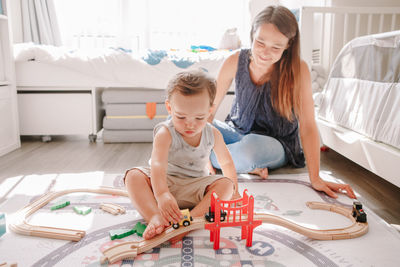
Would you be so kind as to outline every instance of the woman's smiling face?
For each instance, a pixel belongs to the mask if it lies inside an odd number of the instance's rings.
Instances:
[[[285,35],[280,32],[276,26],[270,23],[265,23],[260,25],[254,33],[254,38],[252,44],[252,55],[254,63],[258,67],[269,67],[280,60],[284,51],[288,46],[289,39]]]

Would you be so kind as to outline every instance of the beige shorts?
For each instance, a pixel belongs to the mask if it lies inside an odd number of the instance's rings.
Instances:
[[[167,175],[167,184],[170,191],[177,201],[178,204],[181,209],[189,208],[190,209],[196,206],[203,198],[206,192],[207,187],[219,179],[227,179],[231,181],[230,179],[221,175],[213,175],[202,177],[197,178],[187,177],[182,177]],[[150,167],[136,167],[126,171],[124,181],[127,173],[132,170],[136,169],[140,171],[144,174],[151,180]],[[232,186],[234,186],[233,183],[232,181]]]

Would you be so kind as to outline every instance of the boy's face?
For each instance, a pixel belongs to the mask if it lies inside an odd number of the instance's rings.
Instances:
[[[185,96],[180,93],[174,93],[171,97],[171,99],[166,101],[166,106],[169,113],[172,117],[172,119],[175,129],[184,137],[189,137],[187,138],[195,137],[200,134],[202,130],[205,126],[207,122],[207,120],[211,113],[211,109],[209,101],[209,96],[207,91],[204,91],[203,93],[195,95]]]

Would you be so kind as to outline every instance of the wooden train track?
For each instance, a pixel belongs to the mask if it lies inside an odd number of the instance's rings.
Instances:
[[[11,230],[19,234],[67,240],[78,241],[82,239],[85,235],[85,231],[80,230],[31,225],[26,222],[28,217],[57,197],[72,193],[82,192],[128,196],[125,190],[107,187],[99,187],[91,189],[86,188],[65,190],[46,194],[17,212],[9,226]],[[265,223],[269,223],[281,226],[311,238],[319,240],[331,240],[356,238],[368,232],[368,223],[362,223],[358,222],[353,218],[351,210],[343,207],[331,204],[318,202],[307,202],[307,206],[312,209],[320,209],[338,213],[349,218],[353,224],[344,228],[322,230],[307,228],[275,215],[256,213],[254,215],[254,220],[261,220]],[[189,226],[176,229],[169,227],[161,234],[150,240],[144,240],[136,242],[126,242],[118,244],[103,251],[104,256],[101,261],[113,263],[120,260],[128,258],[133,258],[142,253],[180,234],[199,229],[203,229],[208,222],[203,217],[196,217]],[[228,216],[226,220],[234,220]]]
[[[10,223],[9,228],[13,231],[19,234],[26,235],[59,239],[74,241],[78,241],[82,239],[85,235],[85,231],[72,229],[58,228],[34,225],[28,224],[27,221],[28,217],[47,204],[52,200],[63,195],[72,193],[83,192],[105,194],[117,195],[124,196],[128,196],[126,191],[124,190],[108,187],[97,187],[99,188],[87,189],[89,188],[72,189],[48,193],[42,196],[32,203],[29,204],[17,212],[13,217],[13,221]]]
[[[352,225],[344,228],[322,230],[307,228],[275,215],[255,213],[254,218],[256,220],[261,220],[265,223],[269,223],[281,226],[311,238],[319,240],[326,240],[349,239],[358,237],[368,232],[368,223],[364,223],[356,222],[355,218],[351,215],[352,211],[346,208],[331,204],[318,202],[306,202],[307,206],[312,209],[320,209],[338,213],[347,217],[352,221]],[[129,258],[133,258],[142,253],[174,237],[187,232],[198,229],[204,229],[205,224],[208,223],[203,217],[196,217],[190,225],[186,227],[181,227],[175,230],[171,227],[167,228],[163,233],[150,240],[144,240],[136,242],[126,242],[118,244],[103,251],[104,256],[101,261],[101,263],[105,263],[107,261],[112,264],[120,260]],[[234,218],[227,218],[228,220],[232,220]]]

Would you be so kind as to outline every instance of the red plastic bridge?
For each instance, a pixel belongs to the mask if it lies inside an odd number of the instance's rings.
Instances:
[[[243,196],[241,199],[226,201],[220,200],[214,191],[211,197],[211,211],[214,215],[214,222],[205,224],[205,229],[210,230],[210,242],[214,242],[213,249],[219,249],[220,233],[220,228],[224,227],[241,226],[241,239],[246,239],[246,246],[248,247],[252,246],[253,229],[261,224],[263,222],[260,220],[254,220],[254,197],[251,195],[249,195],[247,189],[243,191]],[[221,222],[221,210],[226,212],[225,220]]]

